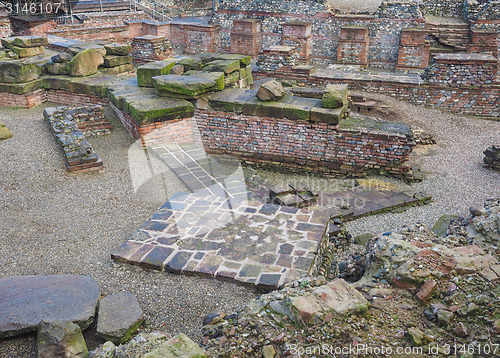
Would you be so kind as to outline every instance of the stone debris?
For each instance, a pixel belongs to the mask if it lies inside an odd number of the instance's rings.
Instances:
[[[98,313],[97,334],[102,338],[117,344],[123,343],[127,342],[138,329],[144,320],[143,313],[135,296],[130,292],[126,291],[107,296],[100,301]]]
[[[29,332],[36,331],[41,321],[52,322],[74,322],[83,329],[88,328],[93,321],[97,304],[100,298],[100,290],[95,281],[90,276],[56,275],[47,276],[16,276],[0,279],[0,319],[0,338],[10,337]]]
[[[5,125],[3,122],[0,122],[0,140],[8,139],[8,138],[12,137],[12,135],[10,131]]]
[[[86,358],[88,355],[88,350],[81,330],[79,326],[71,322],[47,322],[43,321],[39,324],[37,342],[38,358],[65,358],[69,357],[74,358]]]
[[[75,77],[82,77],[92,75],[97,73],[98,69],[104,62],[104,58],[102,53],[99,49],[89,48],[83,50],[79,52],[69,61],[67,65],[69,75]]]
[[[500,169],[500,146],[498,145],[493,145],[484,151],[484,156],[485,154],[483,161],[486,166],[493,169]]]
[[[76,121],[66,107],[55,108],[46,108],[44,111],[44,117],[49,123],[51,129],[58,143],[61,147],[66,161],[66,167],[69,172],[85,172],[95,170],[99,170],[103,164],[96,153],[94,152],[92,147],[78,127]]]
[[[262,84],[256,94],[257,98],[262,101],[275,101],[281,98],[285,93],[285,92],[282,86],[278,81],[272,80]]]

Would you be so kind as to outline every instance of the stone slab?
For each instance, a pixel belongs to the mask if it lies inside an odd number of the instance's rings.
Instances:
[[[96,282],[89,276],[65,275],[55,275],[41,276],[16,276],[0,279],[0,338],[10,337],[29,332],[36,331],[40,321],[70,321],[77,324],[83,329],[87,328],[93,320],[97,304],[100,298],[100,291]]]

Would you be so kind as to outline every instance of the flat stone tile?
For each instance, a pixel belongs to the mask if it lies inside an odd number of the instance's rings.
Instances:
[[[111,258],[116,261],[119,262],[127,262],[128,258],[134,254],[139,248],[143,246],[143,244],[141,243],[136,243],[131,241],[127,241],[119,247],[111,254]]]
[[[143,257],[151,251],[156,246],[148,244],[144,244],[132,255],[128,258],[128,262],[129,262],[135,265],[140,265],[141,262]]]
[[[181,273],[184,267],[191,258],[193,256],[193,252],[182,251],[178,251],[165,265],[165,271],[177,273]]]
[[[171,254],[174,250],[172,248],[168,248],[159,246],[155,246],[142,260],[140,266],[151,269],[159,270],[163,270],[163,265],[166,260]]]

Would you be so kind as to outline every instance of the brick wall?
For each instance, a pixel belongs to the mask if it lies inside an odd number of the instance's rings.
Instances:
[[[398,55],[398,61],[396,65],[396,69],[401,70],[416,68],[426,68],[429,62],[430,42],[427,31],[423,29],[402,29]]]
[[[10,107],[31,108],[35,107],[45,102],[47,99],[45,90],[39,89],[32,92],[23,94],[16,94],[0,92],[0,107]]]
[[[238,114],[203,110],[196,112],[195,116],[205,149],[209,154],[229,154],[247,161],[262,163],[279,163],[284,166],[344,175],[361,175],[373,171],[384,171],[402,178],[410,168],[405,164],[414,144],[413,138],[401,134],[344,128],[325,123],[315,123],[273,118],[248,116]]]
[[[259,56],[256,63],[262,71],[274,71],[278,70],[283,73],[292,71],[293,67],[299,64],[299,56],[298,49],[294,47],[286,46],[270,46],[272,47],[265,48]]]
[[[303,63],[309,63],[312,53],[312,25],[310,22],[298,21],[291,21],[283,24],[283,34],[281,38],[281,45],[288,46],[293,46],[298,48],[299,61]]]
[[[433,57],[432,63],[426,70],[425,76],[429,83],[433,83],[446,84],[450,86],[457,87],[489,85],[495,82],[497,74],[497,59],[490,55],[480,54],[439,54]]]
[[[84,41],[88,41],[103,40],[115,42],[124,42],[129,41],[129,27],[126,25],[117,25],[115,26],[76,28],[49,31],[48,34],[51,35],[60,36],[66,38],[75,39]]]
[[[12,33],[11,21],[7,15],[8,14],[0,14],[0,38],[7,37],[9,37]]]
[[[190,143],[194,141],[195,137],[194,133],[195,123],[192,118],[179,119],[162,122],[156,122],[147,124],[139,125],[131,116],[110,103],[110,105],[126,129],[134,140],[141,140],[141,144],[144,146],[149,144],[170,143],[174,142],[178,144],[181,143]]]
[[[366,67],[368,63],[368,49],[369,45],[368,28],[364,27],[351,26],[341,27],[341,32],[337,50],[337,63],[344,64],[359,65]]]
[[[214,25],[198,24],[191,24],[172,22],[170,24],[170,33],[171,31],[170,39],[173,47],[187,54],[195,54],[205,52],[218,52],[220,48],[219,33],[220,30],[218,26]]]
[[[467,53],[491,53],[494,57],[498,58],[499,40],[498,31],[495,29],[487,29],[483,30],[479,29],[471,29],[471,43],[467,47]]]
[[[424,11],[426,15],[431,15],[445,17],[461,17],[463,12],[463,8],[464,0],[423,0],[423,4]]]
[[[141,63],[153,61],[162,60],[172,55],[172,47],[169,41],[166,37],[161,36],[149,35],[134,37],[132,41],[132,53],[135,63]]]
[[[77,93],[70,92],[62,90],[47,90],[45,97],[46,101],[73,106],[77,105],[98,104],[104,104],[108,103],[108,99],[95,96],[88,95]]]
[[[17,16],[13,16],[9,18],[11,22],[12,32],[16,35],[21,36],[38,35],[44,35],[58,26],[54,21],[50,20],[46,20],[40,21],[33,18]]]
[[[233,27],[231,31],[231,46],[229,50],[229,53],[250,55],[250,56],[254,57],[258,55],[260,51],[262,38],[261,33],[261,24],[259,20],[251,19],[245,19],[241,20],[233,20]]]

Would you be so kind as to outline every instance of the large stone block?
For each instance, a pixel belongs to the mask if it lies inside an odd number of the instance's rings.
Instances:
[[[177,61],[177,64],[185,66],[184,67],[185,71],[195,70],[198,71],[202,69],[203,63],[201,59],[196,57],[187,57]]]
[[[99,336],[116,344],[124,343],[130,339],[137,330],[144,320],[143,313],[135,296],[130,292],[127,291],[107,296],[100,301],[99,307],[97,328],[97,332]]]
[[[13,46],[12,45],[11,50],[21,58],[23,58],[35,56],[40,55],[45,53],[45,48],[44,46],[32,47],[23,47]]]
[[[33,63],[28,63],[24,61],[2,61],[0,64],[0,82],[9,83],[22,83],[32,81],[38,79],[42,72],[43,66]]]
[[[229,74],[240,69],[240,61],[238,60],[216,60],[208,63],[207,64],[203,69],[203,71],[216,72],[225,72],[223,73]]]
[[[104,64],[103,62],[104,67],[108,67],[109,68],[127,64],[132,64],[132,55],[127,55],[123,56],[119,55],[108,55],[104,57]]]
[[[146,87],[154,87],[153,80],[152,78],[156,76],[160,76],[169,74],[171,69],[177,62],[170,60],[165,61],[158,61],[152,62],[142,65],[137,68],[137,79],[139,86]]]
[[[182,98],[197,98],[201,95],[217,88],[217,83],[211,79],[192,76],[165,75],[163,76],[159,76],[153,77],[153,79],[156,95],[169,97],[170,96]]]
[[[35,80],[23,83],[0,83],[0,92],[4,93],[23,94],[32,92],[40,88],[43,88],[43,80],[40,78]]]
[[[217,85],[217,90],[223,90],[225,87],[225,74],[222,72],[212,72],[194,71],[190,71],[184,74],[187,75],[205,79],[209,79],[215,81]]]
[[[88,49],[80,52],[76,55],[73,58],[68,64],[68,71],[70,76],[77,77],[81,77],[88,76],[94,74],[98,71],[98,67],[103,64],[104,60],[101,51],[94,49]]]
[[[145,124],[155,122],[161,122],[176,119],[192,117],[194,113],[194,106],[189,102],[183,99],[165,98],[161,98],[154,95],[147,95],[139,96],[132,94],[129,98],[126,94],[124,99],[126,110],[138,124]]]
[[[65,75],[69,74],[68,66],[67,63],[56,63],[52,61],[50,61],[46,63],[45,67],[50,74],[59,75]]]
[[[22,37],[18,37],[14,38],[14,45],[19,47],[28,48],[38,47],[43,46],[47,46],[48,44],[48,39],[47,37],[35,36],[20,36]]]
[[[123,56],[128,55],[132,53],[132,46],[129,44],[123,44],[114,43],[110,44],[105,44],[104,47],[106,51],[106,55],[114,55]]]
[[[68,50],[71,54],[75,55],[82,51],[87,50],[94,50],[98,52],[104,57],[106,54],[106,49],[101,45],[93,43],[83,43],[79,44],[73,45],[68,48]]]
[[[347,105],[348,87],[344,84],[332,85],[334,84],[328,84],[323,95],[322,102],[322,108],[338,108]]]
[[[117,75],[122,73],[129,72],[134,70],[134,68],[133,64],[124,64],[118,66],[107,68],[101,68],[101,72],[111,75]]]
[[[338,124],[340,120],[346,116],[348,112],[348,106],[344,106],[342,107],[333,109],[327,108],[323,108],[315,107],[311,109],[311,115],[310,120],[314,122],[335,124],[334,125]]]
[[[97,304],[100,298],[100,291],[96,282],[89,276],[58,275],[40,276],[16,276],[0,279],[0,329],[0,338],[9,337],[37,330],[39,323],[43,321],[69,321],[77,324],[83,329],[87,328],[92,322]]]
[[[9,49],[14,45],[15,38],[11,37],[7,38],[3,38],[1,39],[1,43],[2,47]]]

